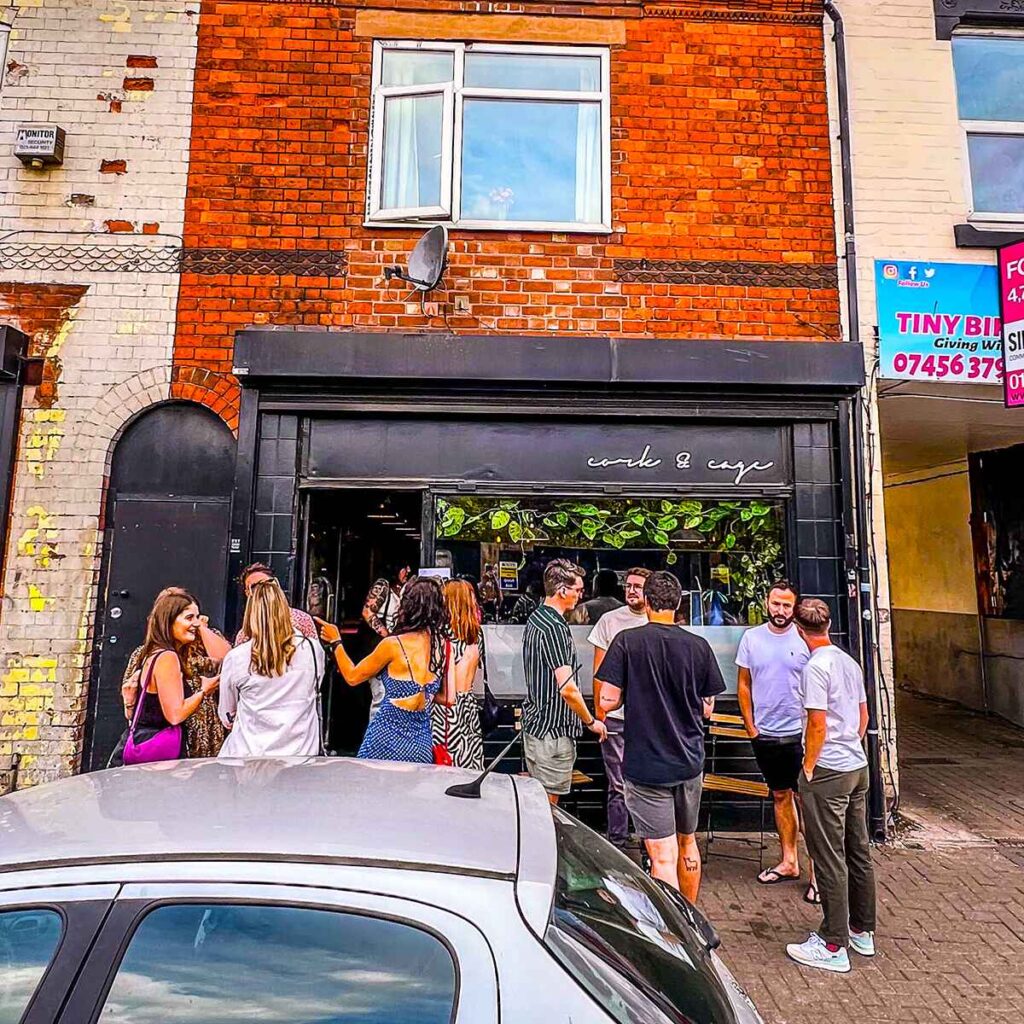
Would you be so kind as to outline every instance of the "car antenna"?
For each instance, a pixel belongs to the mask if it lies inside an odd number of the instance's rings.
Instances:
[[[479,799],[481,795],[481,788],[483,780],[492,772],[511,749],[520,739],[522,734],[520,730],[506,746],[483,771],[478,777],[467,783],[452,785],[445,790],[445,795],[467,799]],[[578,666],[573,672],[570,681],[575,680],[580,670]]]
[[[480,775],[468,783],[456,784],[449,787],[445,790],[445,795],[459,798],[472,799],[479,799],[481,795],[481,786],[483,781],[496,767],[512,748],[521,739],[521,732],[517,732],[513,738],[485,769]]]

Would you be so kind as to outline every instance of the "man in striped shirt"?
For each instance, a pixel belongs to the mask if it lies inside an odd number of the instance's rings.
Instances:
[[[565,559],[555,559],[546,566],[544,574],[545,600],[527,620],[523,643],[527,696],[523,706],[522,723],[525,755],[528,773],[543,784],[551,804],[557,804],[559,796],[569,792],[576,755],[575,741],[586,728],[595,733],[602,742],[607,736],[606,726],[590,713],[578,685],[579,661],[565,616],[577,605],[584,588],[582,569]]]

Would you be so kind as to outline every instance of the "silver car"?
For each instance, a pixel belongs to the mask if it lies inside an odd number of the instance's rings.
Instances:
[[[717,954],[714,930],[694,909],[575,819],[550,807],[540,786],[528,779],[492,775],[483,782],[481,799],[457,799],[444,791],[473,777],[453,769],[345,759],[170,762],[80,776],[0,798],[0,1024],[449,1024],[534,1024],[751,1024],[761,1019]]]

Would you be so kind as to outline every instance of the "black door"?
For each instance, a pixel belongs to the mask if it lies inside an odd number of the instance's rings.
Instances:
[[[119,688],[129,656],[144,638],[146,619],[156,594],[167,586],[181,586],[193,593],[213,625],[222,628],[227,584],[227,555],[234,459],[234,439],[219,419],[200,406],[173,402],[146,413],[127,430],[115,449],[107,510],[103,581],[98,608],[84,769],[102,769],[125,726]]]

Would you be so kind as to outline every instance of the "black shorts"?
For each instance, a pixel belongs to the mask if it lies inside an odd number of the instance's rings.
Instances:
[[[753,750],[759,768],[769,789],[774,793],[788,790],[797,791],[803,760],[802,736],[784,737],[765,737],[759,736],[752,739]]]

